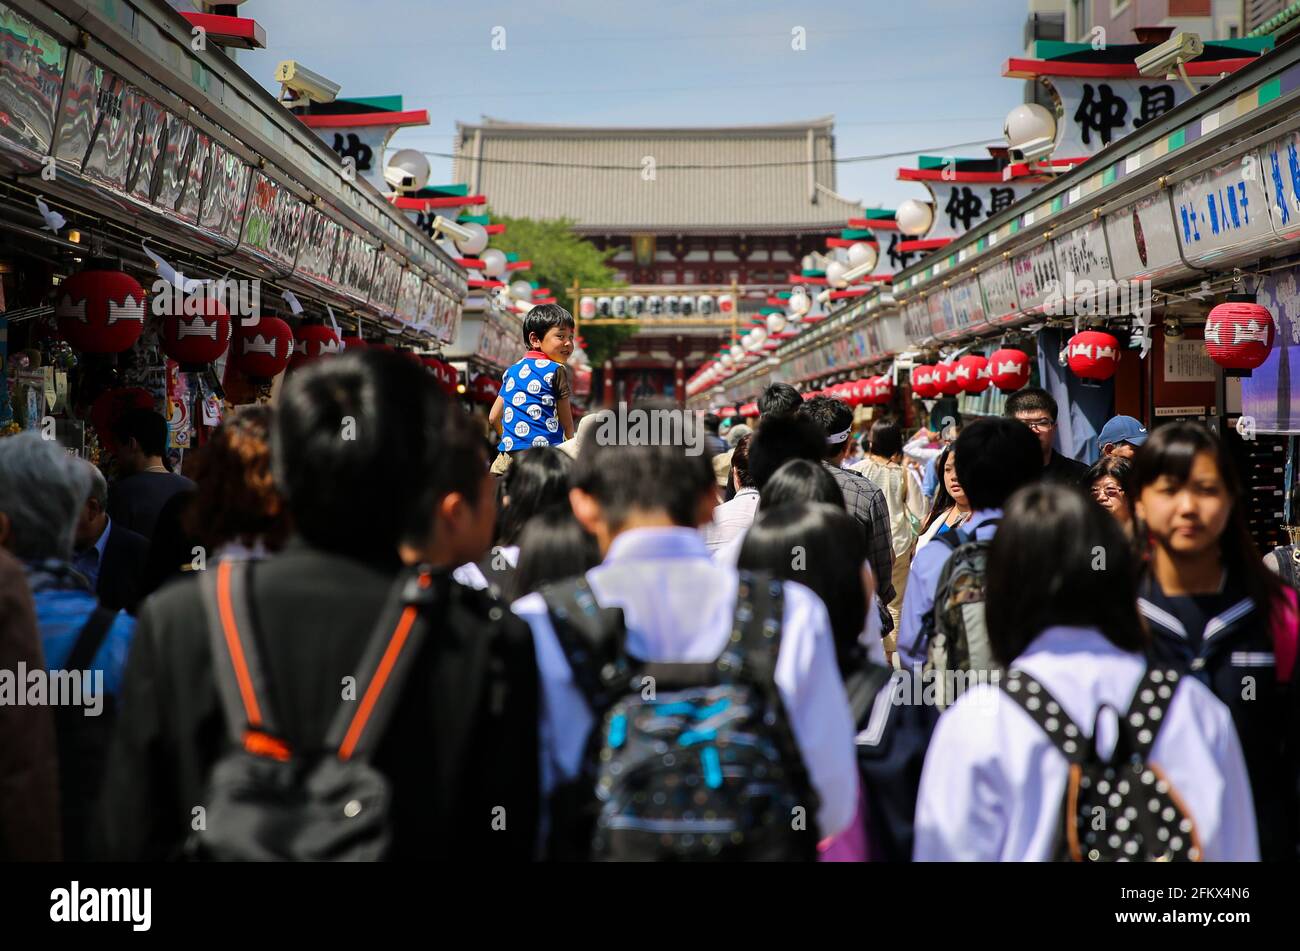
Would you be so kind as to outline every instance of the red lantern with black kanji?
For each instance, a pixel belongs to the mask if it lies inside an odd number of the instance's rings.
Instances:
[[[914,394],[923,399],[931,399],[937,396],[939,392],[934,376],[935,367],[930,365],[922,365],[913,368],[911,375],[911,387]]]
[[[222,301],[217,297],[200,291],[183,296],[182,313],[166,315],[163,319],[161,347],[166,354],[183,366],[194,366],[212,363],[221,357],[230,343],[232,332],[231,320]]]
[[[270,379],[282,372],[288,366],[293,348],[293,332],[288,323],[278,317],[262,316],[257,322],[246,326],[242,320],[236,323],[231,350],[231,361],[236,369],[247,376],[258,379]]]
[[[1004,392],[1011,392],[1021,389],[1029,382],[1031,375],[1030,358],[1024,351],[1012,349],[998,349],[988,359],[992,383]]]
[[[1265,362],[1273,346],[1275,330],[1273,317],[1269,310],[1250,298],[1230,297],[1228,301],[1213,308],[1208,315],[1204,331],[1204,341],[1207,355],[1230,376],[1249,376],[1251,372]]]
[[[289,365],[290,369],[297,369],[321,357],[338,354],[340,349],[339,338],[331,328],[320,324],[300,325],[293,331],[294,349]]]
[[[986,390],[991,383],[991,375],[987,358],[978,354],[968,354],[957,361],[953,370],[953,374],[959,382],[964,392],[968,394],[978,394]]]
[[[954,373],[955,367],[952,363],[939,362],[934,369],[934,381],[939,393],[944,396],[957,396],[962,390],[962,382]]]
[[[129,349],[141,335],[144,325],[146,295],[140,283],[122,270],[93,266],[69,277],[59,287],[55,311],[60,333],[75,350],[87,353],[117,353]]]
[[[1074,335],[1070,340],[1067,347],[1067,361],[1071,371],[1084,380],[1098,383],[1112,377],[1116,372],[1120,351],[1120,346],[1117,338],[1103,331],[1087,330]]]
[[[473,401],[481,403],[491,403],[497,398],[501,384],[486,374],[478,374],[472,379],[469,390],[469,395]]]

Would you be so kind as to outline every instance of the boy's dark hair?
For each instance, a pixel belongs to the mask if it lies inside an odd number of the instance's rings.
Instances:
[[[803,396],[793,387],[787,383],[771,383],[758,398],[756,402],[759,413],[764,422],[771,418],[777,418],[792,415],[803,402]]]
[[[847,441],[832,443],[826,442],[825,437],[841,433],[851,428],[854,413],[845,402],[829,397],[819,396],[803,402],[796,414],[799,418],[807,419],[817,425],[823,435],[822,457],[828,459],[837,457],[846,449]]]
[[[497,527],[497,544],[507,546],[517,544],[526,523],[535,516],[552,508],[561,508],[566,512],[570,511],[568,492],[572,461],[566,454],[552,447],[529,448],[514,455],[510,468],[502,481],[502,495],[509,500],[500,510]]]
[[[730,462],[732,470],[737,473],[738,480],[741,488],[754,487],[754,482],[750,467],[750,445],[753,438],[752,434],[748,434],[741,437],[737,442],[732,453]]]
[[[309,544],[322,549],[392,562],[401,541],[426,542],[431,531],[434,502],[449,492],[458,491],[477,504],[486,458],[481,439],[464,414],[453,408],[426,369],[399,354],[370,350],[319,361],[291,374],[282,392],[273,432],[273,470],[297,530]]]
[[[759,511],[781,506],[806,503],[830,504],[845,510],[845,502],[843,493],[831,472],[819,462],[803,459],[792,459],[783,464],[769,479],[760,494]]]
[[[685,445],[642,445],[622,444],[602,438],[598,429],[593,438],[583,445],[571,476],[572,486],[590,495],[601,505],[606,519],[616,532],[632,510],[666,512],[675,525],[696,528],[696,517],[701,495],[714,496],[717,481],[708,454],[688,455]],[[652,399],[633,408],[649,412],[676,411],[675,403]]]
[[[717,436],[720,426],[720,419],[716,414],[710,413],[706,413],[703,418],[703,421],[706,432]]]
[[[749,449],[749,473],[754,485],[762,492],[767,482],[776,470],[788,460],[798,458],[821,462],[825,438],[820,428],[809,420],[791,416],[766,418],[751,438]]]
[[[1055,399],[1044,389],[1037,387],[1027,387],[1017,391],[1007,398],[1005,405],[1005,415],[1009,418],[1013,418],[1019,413],[1034,411],[1046,411],[1055,422],[1058,417],[1058,405]]]
[[[522,326],[523,338],[526,346],[533,347],[531,338],[534,334],[540,343],[551,328],[558,327],[576,328],[572,314],[558,304],[543,304],[534,307],[524,316]]]
[[[1054,625],[1096,628],[1117,647],[1132,652],[1142,652],[1146,642],[1136,609],[1137,594],[1132,550],[1116,520],[1073,488],[1050,484],[1033,484],[1016,491],[1006,503],[1004,516],[989,550],[986,589],[987,628],[994,658],[1005,668],[1045,629]],[[1105,553],[1104,570],[1097,570],[1097,551]]]
[[[966,425],[952,447],[954,453],[957,479],[973,510],[1000,508],[1016,490],[1038,478],[1042,468],[1042,454],[1040,444],[1029,428],[1014,419],[986,417]]]
[[[891,458],[901,453],[903,443],[901,430],[896,419],[889,417],[877,420],[872,425],[868,436],[869,452],[884,458]]]
[[[123,447],[131,439],[135,439],[146,456],[163,456],[166,451],[168,424],[166,419],[153,409],[136,408],[125,411],[114,427],[114,436]]]

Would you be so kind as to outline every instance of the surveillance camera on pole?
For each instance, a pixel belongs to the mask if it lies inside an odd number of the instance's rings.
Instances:
[[[1165,42],[1142,54],[1134,60],[1139,72],[1145,76],[1163,76],[1167,79],[1180,77],[1190,92],[1194,95],[1199,91],[1191,82],[1184,65],[1204,53],[1204,42],[1198,34],[1191,32],[1179,32]]]
[[[274,79],[281,84],[281,101],[294,105],[305,105],[310,102],[327,103],[335,99],[340,89],[340,85],[310,70],[293,60],[279,62]]]

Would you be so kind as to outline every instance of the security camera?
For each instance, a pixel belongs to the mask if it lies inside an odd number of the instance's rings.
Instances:
[[[1202,54],[1204,50],[1204,42],[1198,34],[1191,32],[1179,32],[1165,42],[1138,56],[1135,61],[1137,68],[1142,75],[1164,75]]]
[[[1012,162],[1021,163],[1026,163],[1050,156],[1055,148],[1055,139],[1050,137],[1042,137],[1027,141],[1018,146],[1013,146],[1008,149],[1008,155]]]
[[[282,101],[293,103],[302,103],[308,101],[326,103],[334,100],[340,89],[340,85],[308,69],[295,61],[290,60],[279,62],[274,79],[282,85]]]
[[[383,174],[385,180],[396,192],[404,192],[416,190],[416,177],[403,169],[390,165],[385,167]]]

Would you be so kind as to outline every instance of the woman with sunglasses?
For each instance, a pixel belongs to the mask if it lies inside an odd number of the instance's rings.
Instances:
[[[1132,470],[1132,465],[1128,458],[1116,455],[1105,455],[1089,469],[1084,483],[1094,501],[1109,512],[1117,521],[1127,536],[1131,538],[1133,530],[1133,509],[1125,489],[1125,484]]]
[[[1139,585],[1138,607],[1153,634],[1152,653],[1156,662],[1183,667],[1212,690],[1230,709],[1241,741],[1250,777],[1258,821],[1261,856],[1267,860],[1295,860],[1300,764],[1296,742],[1300,736],[1300,695],[1292,684],[1297,642],[1296,595],[1267,570],[1249,533],[1241,478],[1221,442],[1205,426],[1177,421],[1156,429],[1137,453],[1127,489],[1137,517],[1137,537],[1146,547],[1146,567]]]

